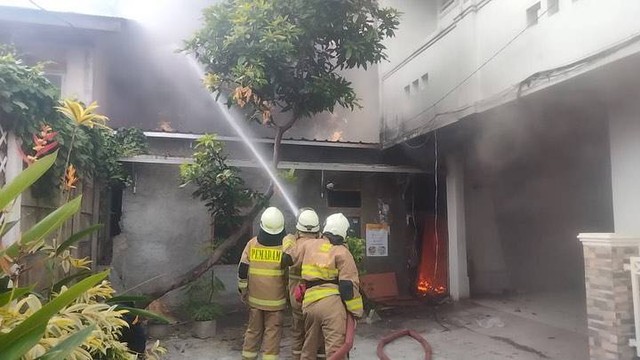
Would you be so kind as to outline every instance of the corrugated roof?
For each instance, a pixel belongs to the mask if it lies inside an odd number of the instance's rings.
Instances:
[[[312,139],[301,137],[288,137],[283,139],[283,144],[300,145],[307,145],[316,144],[320,146],[337,146],[352,147],[357,146],[367,148],[379,148],[381,144],[377,143],[364,142],[342,141],[334,141],[327,139]],[[149,137],[183,139],[196,139],[205,134],[201,133],[179,132],[172,132],[160,131],[154,130],[156,131],[145,131],[145,135]],[[218,136],[219,139],[223,141],[242,141],[239,137],[223,136]],[[264,137],[252,139],[261,142],[272,142],[274,138]]]

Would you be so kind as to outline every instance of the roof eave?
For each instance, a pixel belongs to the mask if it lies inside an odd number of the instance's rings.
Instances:
[[[7,6],[0,6],[0,22],[6,22],[36,25],[50,26],[71,27],[82,30],[110,32],[117,32],[121,31],[126,20],[122,18],[82,14],[66,12],[59,12]]]

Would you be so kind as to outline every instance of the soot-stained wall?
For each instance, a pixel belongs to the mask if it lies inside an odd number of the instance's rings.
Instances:
[[[608,132],[606,118],[599,110],[574,107],[559,107],[549,103],[523,103],[504,106],[458,126],[470,126],[470,141],[466,144],[465,197],[469,267],[472,294],[497,293],[507,290],[526,291],[548,291],[584,288],[584,276],[582,250],[576,237],[579,232],[608,232],[613,230]]]
[[[171,281],[173,277],[190,269],[203,259],[210,231],[208,214],[201,202],[192,198],[192,189],[179,187],[179,171],[176,165],[135,164],[134,169],[135,184],[123,193],[122,233],[114,239],[113,267],[117,285],[126,289],[154,278],[137,290],[147,292]],[[396,272],[400,292],[406,294],[410,291],[407,261],[414,238],[414,230],[408,226],[406,204],[403,194],[409,179],[407,175],[325,171],[324,175],[319,171],[296,171],[296,183],[285,183],[298,207],[314,207],[318,212],[322,221],[331,213],[342,212],[348,217],[359,217],[361,237],[365,236],[365,224],[380,222],[380,204],[387,204],[386,216],[390,226],[389,257],[367,258],[366,267],[368,273]],[[361,192],[361,206],[357,208],[333,208],[328,206],[326,186],[329,182],[333,183],[336,190],[355,190]],[[242,169],[242,174],[248,185],[262,191],[266,189],[269,180],[257,169]],[[283,210],[287,223],[287,232],[295,232],[295,221],[293,213],[287,206],[282,196],[277,191],[270,204]],[[240,243],[232,252],[231,257],[243,249],[245,243]],[[259,223],[256,219],[253,234],[257,233]]]

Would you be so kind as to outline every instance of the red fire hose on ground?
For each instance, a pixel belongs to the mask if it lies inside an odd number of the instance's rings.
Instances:
[[[384,337],[379,341],[376,352],[379,359],[382,360],[391,360],[384,351],[385,346],[401,337],[408,336],[413,338],[420,343],[425,353],[424,360],[431,360],[432,350],[430,345],[420,334],[413,330],[406,329],[395,332]],[[352,349],[354,341],[356,324],[355,320],[349,313],[347,317],[346,336],[344,345],[334,354],[328,360],[344,360],[351,349]]]
[[[376,352],[379,359],[382,360],[391,360],[384,351],[384,347],[388,344],[402,337],[407,336],[411,337],[420,343],[424,351],[425,355],[424,360],[431,360],[432,350],[430,344],[418,333],[415,330],[406,329],[400,330],[393,333],[384,337],[379,341]]]

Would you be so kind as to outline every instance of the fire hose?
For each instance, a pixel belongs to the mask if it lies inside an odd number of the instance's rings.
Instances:
[[[384,351],[384,347],[390,343],[404,336],[408,336],[414,339],[420,343],[424,351],[425,355],[424,360],[431,360],[432,349],[429,343],[419,333],[414,330],[404,329],[392,333],[382,338],[379,342],[376,351],[377,356],[381,360],[391,360]],[[345,359],[347,355],[353,346],[355,334],[356,323],[354,318],[348,313],[347,320],[345,342],[339,350],[328,359],[331,360],[340,360]]]
[[[379,359],[382,360],[391,360],[384,351],[384,347],[388,344],[402,337],[407,336],[411,337],[420,343],[424,351],[425,355],[424,360],[431,360],[432,350],[430,344],[418,333],[414,330],[408,329],[403,329],[390,334],[384,337],[379,341],[376,352]]]

